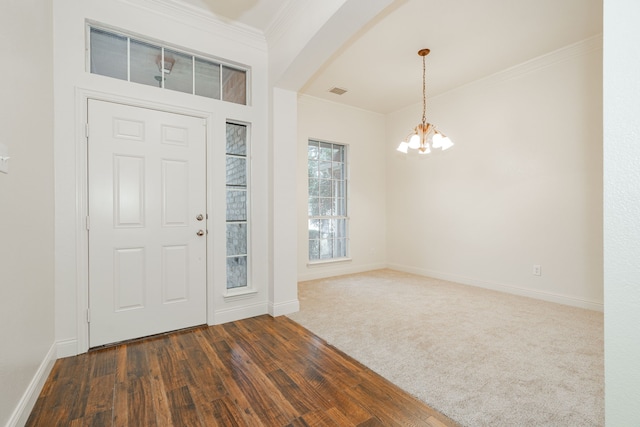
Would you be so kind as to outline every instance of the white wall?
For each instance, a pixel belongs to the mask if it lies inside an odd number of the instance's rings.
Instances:
[[[383,115],[330,102],[307,96],[300,96],[298,104],[298,202],[297,206],[298,218],[298,279],[304,280],[358,272],[385,267],[386,251],[386,184],[385,161],[387,153],[385,149],[385,124]],[[349,145],[349,190],[348,206],[350,221],[350,251],[351,261],[308,266],[307,198],[308,186],[307,175],[307,146],[309,138]]]
[[[272,172],[270,181],[271,205],[269,226],[271,234],[270,248],[269,253],[271,269],[269,281],[270,292],[269,313],[273,316],[295,312],[299,310],[299,304],[297,294],[297,273],[295,264],[291,261],[297,257],[296,226],[296,214],[294,209],[296,197],[295,164],[297,157],[296,144],[296,107],[297,103],[296,92],[273,87],[272,96],[271,125],[272,133],[269,154],[270,168]]]
[[[56,226],[56,335],[60,357],[71,355],[87,350],[87,325],[84,319],[87,303],[86,234],[83,224],[86,207],[84,192],[86,151],[83,134],[87,96],[110,99],[203,116],[208,120],[208,182],[209,200],[208,279],[209,323],[219,323],[268,312],[268,175],[268,127],[267,62],[266,41],[262,35],[248,30],[235,28],[176,5],[170,1],[60,0],[54,6],[55,134]],[[234,62],[251,68],[251,105],[244,106],[123,81],[88,73],[85,68],[85,23],[86,19],[134,33],[169,44]],[[226,260],[224,199],[225,164],[224,160],[225,122],[228,118],[251,124],[252,232],[251,238],[252,280],[256,293],[237,298],[224,298]]]
[[[296,190],[299,172],[307,167],[298,163],[297,136],[298,123],[296,110],[297,106],[296,92],[303,86],[331,55],[366,23],[392,2],[392,0],[336,0],[317,2],[310,0],[295,0],[288,3],[287,8],[268,32],[269,58],[269,85],[272,89],[271,116],[271,147],[269,157],[272,173],[270,183],[271,199],[270,236],[270,288],[271,292],[270,313],[276,315],[298,310],[297,283],[299,276],[299,266],[292,260],[300,259],[298,254],[302,246],[306,247],[306,228],[300,229],[297,210],[292,209],[300,197]],[[344,271],[331,266],[324,266],[314,272],[322,276],[334,274],[338,271]],[[356,264],[367,262],[360,258]],[[304,261],[308,256],[303,251]]]
[[[640,425],[640,371],[638,364],[640,357],[640,108],[638,101],[640,94],[640,54],[636,45],[640,35],[640,3],[634,0],[604,0],[604,198],[605,338],[605,405],[606,425],[613,427],[628,427]]]
[[[397,144],[420,119],[422,104],[389,115],[387,123],[387,250],[389,266],[397,269],[594,309],[602,309],[602,147],[601,40],[598,36],[428,100],[427,119],[450,137],[457,144],[451,149],[428,158],[404,157],[393,151]],[[533,264],[541,265],[542,276],[532,275]]]
[[[48,0],[5,1],[0,14],[0,53],[7,62],[2,72],[2,95],[0,99],[0,142],[10,148],[10,173],[0,175],[0,425],[16,425],[24,422],[20,410],[28,414],[39,392],[38,380],[46,377],[55,354],[52,350],[54,342],[54,260],[53,136],[52,1]]]

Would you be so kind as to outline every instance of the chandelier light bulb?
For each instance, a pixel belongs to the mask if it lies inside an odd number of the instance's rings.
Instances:
[[[416,133],[417,134],[412,135],[408,143],[408,147],[412,149],[419,149],[420,147],[420,140],[421,140],[420,136]]]
[[[443,138],[441,134],[440,133],[436,133],[433,135],[432,142],[432,147],[435,148],[441,148],[442,146],[442,140]]]
[[[442,151],[446,150],[452,147],[454,144],[448,137],[444,137],[441,141],[441,147]]]
[[[409,145],[407,142],[403,141],[398,145],[397,151],[407,154],[408,152]]]

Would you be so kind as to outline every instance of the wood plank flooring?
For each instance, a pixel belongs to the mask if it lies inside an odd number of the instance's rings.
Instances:
[[[40,395],[26,426],[285,426],[289,427],[334,426],[370,427],[383,426],[458,426],[454,422],[425,405],[286,317],[261,316],[232,323],[177,332],[128,343],[57,361]]]

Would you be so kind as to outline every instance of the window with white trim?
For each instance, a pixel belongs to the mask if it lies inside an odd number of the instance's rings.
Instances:
[[[347,146],[333,143],[315,140],[309,140],[308,145],[308,210],[309,262],[317,262],[327,260],[334,260],[348,257],[348,247],[347,182]]]
[[[247,71],[242,69],[225,64],[220,61],[195,55],[179,49],[171,48],[161,43],[131,37],[127,34],[88,25],[89,70],[91,73],[142,84],[245,105],[247,104]]]
[[[227,289],[235,289],[249,286],[248,279],[249,261],[248,257],[249,249],[249,203],[248,150],[247,125],[232,123],[226,123],[226,245],[227,249],[226,262]]]

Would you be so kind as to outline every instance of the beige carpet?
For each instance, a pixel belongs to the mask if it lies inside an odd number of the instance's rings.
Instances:
[[[602,313],[486,290],[389,270],[369,272],[299,283],[300,312],[288,316],[391,381],[464,426],[537,426],[604,426],[604,388],[603,317]]]

